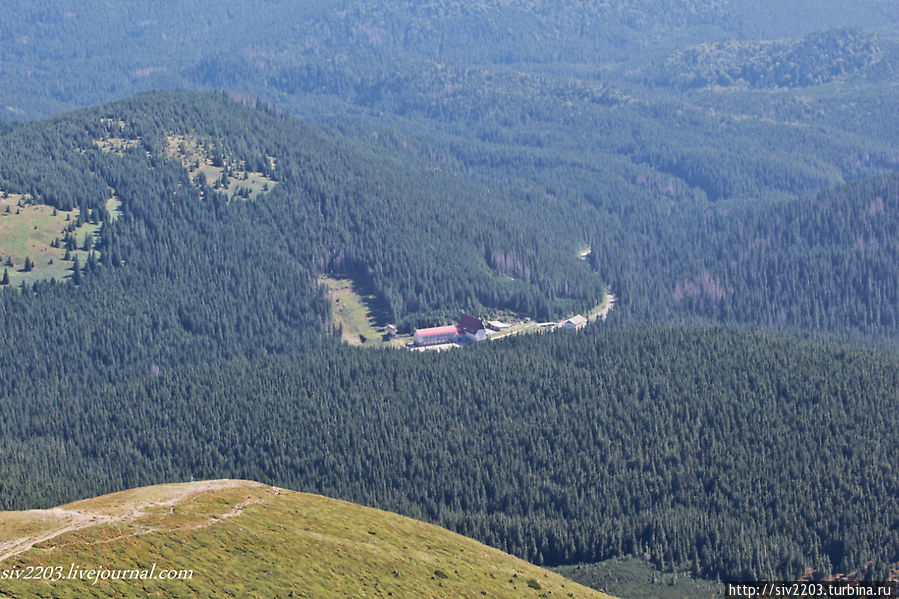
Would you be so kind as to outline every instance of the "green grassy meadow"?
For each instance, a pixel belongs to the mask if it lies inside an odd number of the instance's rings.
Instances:
[[[324,285],[328,291],[331,304],[331,311],[334,321],[333,326],[342,328],[342,339],[351,345],[357,345],[372,347],[395,346],[400,347],[411,339],[407,336],[402,336],[390,341],[384,341],[384,331],[374,315],[372,305],[375,299],[372,295],[362,293],[351,279],[341,275],[327,276],[321,275],[320,284]]]
[[[203,177],[207,185],[232,197],[242,189],[248,190],[249,199],[257,199],[259,195],[271,190],[277,185],[277,181],[266,176],[262,173],[249,170],[244,162],[225,159],[224,166],[215,166],[210,150],[196,136],[168,135],[166,152],[169,157],[178,159],[187,170],[192,180],[199,176]],[[219,183],[226,171],[226,167],[230,168],[231,174],[228,178],[228,183],[225,187]],[[274,166],[274,160],[269,156],[270,165]]]
[[[0,580],[0,595],[11,597],[69,598],[74,597],[327,597],[466,598],[535,597],[600,598],[608,596],[445,529],[386,512],[320,496],[303,494],[245,481],[204,481],[142,488],[74,503],[49,510],[25,512],[0,512],[0,548],[33,535],[44,539],[29,549],[0,561],[0,570],[28,570],[29,566],[60,567],[67,577],[72,563],[82,569],[161,569],[191,572],[190,579],[160,580],[36,580]],[[52,525],[34,528],[42,514],[56,518]],[[47,538],[47,527],[67,531]]]
[[[96,236],[101,226],[86,223],[76,229],[75,233],[78,249],[71,252],[72,260],[64,261],[65,249],[52,247],[51,243],[57,238],[62,239],[71,220],[76,219],[76,212],[56,210],[47,205],[27,203],[29,198],[16,194],[7,194],[6,198],[0,198],[0,276],[4,267],[8,273],[11,286],[54,278],[60,281],[71,276],[74,257],[78,257],[83,266],[89,253],[81,249],[87,236]],[[113,219],[119,214],[120,202],[113,198],[107,201],[106,207]],[[23,271],[26,257],[32,261],[34,266],[30,272]],[[13,266],[4,266],[10,259]]]

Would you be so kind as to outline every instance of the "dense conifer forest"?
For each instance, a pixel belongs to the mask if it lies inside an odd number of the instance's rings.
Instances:
[[[376,284],[393,313],[486,306],[552,313],[561,287],[572,307],[601,293],[603,262],[554,253],[571,232],[545,228],[546,246],[515,245],[538,237],[512,195],[462,211],[483,188],[474,178],[450,177],[437,189],[406,159],[376,156],[352,140],[335,138],[262,106],[249,109],[219,94],[153,94],[17,128],[5,136],[1,186],[64,209],[76,201],[80,212],[103,223],[80,280],[48,281],[2,292],[4,366],[2,508],[24,508],[163,480],[221,476],[247,478],[344,497],[435,521],[541,563],[559,565],[633,554],[647,556],[659,566],[713,576],[795,575],[807,567],[840,572],[875,558],[880,572],[896,557],[897,479],[888,456],[895,454],[896,355],[707,326],[605,325],[577,335],[545,334],[439,355],[350,350],[327,334],[328,306],[315,284],[316,270],[350,266]],[[838,330],[837,319],[889,341],[893,334],[895,302],[886,294],[865,293],[866,286],[893,270],[897,182],[888,176],[732,217],[722,205],[709,210],[695,236],[673,218],[643,242],[616,243],[635,259],[616,258],[612,280],[628,299],[618,320],[682,317],[776,324],[781,300],[800,326],[818,316],[822,329]],[[278,184],[251,200],[192,181],[183,164],[162,149],[171,135],[203,139],[223,161],[254,163]],[[527,280],[502,277],[485,246],[510,255],[532,249]],[[707,270],[705,278],[680,282],[660,257],[679,251]],[[801,303],[845,279],[833,273],[845,266],[855,282],[824,309]],[[121,152],[103,151],[97,142],[113,136],[137,143]],[[478,218],[504,210],[502,237]],[[438,215],[428,202],[454,235],[415,225]],[[121,215],[112,219],[102,201],[113,193],[121,202]],[[439,292],[429,297],[411,287],[422,280]],[[657,297],[668,281],[679,298]],[[31,164],[46,164],[34,180],[26,177]],[[515,305],[515,289],[534,304]],[[788,302],[790,284],[801,290]]]
[[[0,510],[40,507],[139,485],[200,478],[238,477],[358,501],[441,524],[539,563],[560,566],[634,555],[666,571],[724,578],[795,578],[811,567],[822,574],[866,569],[869,578],[884,577],[899,560],[899,477],[895,469],[899,360],[899,106],[899,8],[879,0],[769,2],[737,0],[560,2],[197,2],[186,19],[182,5],[54,2],[10,6],[0,24],[0,228],[27,217],[60,226],[44,254],[0,255]],[[609,320],[573,334],[537,334],[436,354],[352,349],[340,343],[321,274],[345,276],[371,291],[378,325],[394,322],[402,329],[454,321],[461,312],[548,320],[587,311],[611,291],[617,299]],[[149,91],[209,87],[217,91]]]
[[[719,321],[758,324],[798,330],[837,331],[895,339],[899,322],[899,290],[892,282],[898,280],[897,223],[893,217],[899,210],[899,177],[893,175],[860,181],[790,201],[722,205],[711,208],[665,215],[644,213],[639,226],[642,237],[619,234],[595,244],[596,256],[606,256],[605,265],[596,264],[628,305],[632,315],[648,318],[677,318],[700,315]]]
[[[714,577],[798,576],[805,568],[847,572],[875,559],[873,573],[884,575],[899,546],[899,479],[891,457],[897,452],[895,407],[899,360],[896,355],[717,328],[653,327],[589,328],[585,333],[538,335],[440,354],[356,350],[325,343],[327,351],[161,369],[123,382],[82,387],[68,382],[21,397],[7,396],[0,411],[5,428],[0,489],[5,508],[31,507],[156,481],[227,477],[245,478],[346,498],[437,522],[541,564],[564,564],[630,554],[647,557],[659,566]]]
[[[26,303],[19,294],[4,294],[11,311],[31,311],[32,316],[12,319],[3,333],[12,345],[29,349],[35,360],[18,367],[56,372],[74,363],[58,353],[98,352],[100,362],[128,368],[139,361],[131,348],[145,346],[142,336],[152,334],[151,355],[167,361],[248,355],[299,349],[314,341],[327,318],[325,302],[314,286],[317,272],[348,271],[376,286],[392,322],[441,317],[448,308],[477,310],[505,308],[546,317],[596,304],[605,290],[601,279],[576,257],[576,242],[557,230],[536,231],[541,224],[508,198],[472,182],[428,171],[403,160],[380,157],[350,141],[338,141],[263,108],[249,109],[216,94],[172,94],[148,96],[19,128],[4,138],[0,190],[30,194],[34,201],[86,214],[103,213],[105,199],[115,195],[122,203],[122,218],[113,221],[100,214],[103,226],[83,284],[73,291],[45,281],[30,287]],[[179,162],[165,155],[166,135],[197,136],[232,162],[265,163],[270,156],[277,185],[254,201],[235,199],[203,184],[197,187]],[[112,136],[141,143],[121,153],[103,152],[95,142]],[[117,327],[124,305],[132,305],[132,338]],[[101,288],[115,303],[96,302]],[[47,307],[63,303],[66,317]],[[76,330],[83,340],[73,343]]]

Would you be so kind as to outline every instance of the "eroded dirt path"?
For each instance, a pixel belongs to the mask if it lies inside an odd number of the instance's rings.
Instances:
[[[72,507],[86,502],[76,502],[65,507],[57,507],[44,510],[29,510],[25,513],[57,521],[60,527],[34,535],[8,539],[0,542],[0,563],[31,549],[34,545],[46,542],[67,533],[103,524],[118,523],[131,523],[149,514],[148,510],[160,507],[168,507],[172,508],[186,499],[203,492],[239,487],[266,487],[258,483],[247,481],[225,479],[173,484],[158,487],[165,490],[164,497],[151,500],[138,500],[125,506],[118,506],[109,510],[116,513],[105,513],[88,509],[72,509]],[[109,542],[126,537],[155,532],[202,528],[224,519],[239,516],[246,506],[262,502],[264,498],[258,498],[253,500],[237,503],[231,511],[208,519],[202,523],[172,528],[157,528],[151,527],[101,542]]]

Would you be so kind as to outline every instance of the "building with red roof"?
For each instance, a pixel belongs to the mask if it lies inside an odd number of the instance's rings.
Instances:
[[[460,318],[458,327],[460,334],[473,341],[481,341],[487,339],[487,334],[485,326],[481,320],[472,316],[463,313]]]
[[[458,326],[451,325],[427,328],[416,329],[413,336],[414,346],[426,346],[459,342],[464,341],[481,341],[487,339],[486,328],[480,319],[462,313]]]
[[[413,338],[414,344],[418,346],[423,346],[457,342],[460,334],[457,327],[453,325],[444,326],[418,329],[415,330]]]

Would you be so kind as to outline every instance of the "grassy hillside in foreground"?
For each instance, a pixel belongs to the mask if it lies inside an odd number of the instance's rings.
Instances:
[[[0,513],[0,595],[12,597],[187,597],[289,597],[608,597],[523,561],[444,529],[397,515],[325,497],[294,492],[247,481],[219,480],[145,487],[72,503],[48,510]],[[190,579],[160,580],[64,580],[9,580],[15,571],[34,576],[37,567],[50,568],[51,579],[59,572],[68,577],[73,563],[76,569],[145,569],[191,571]]]

